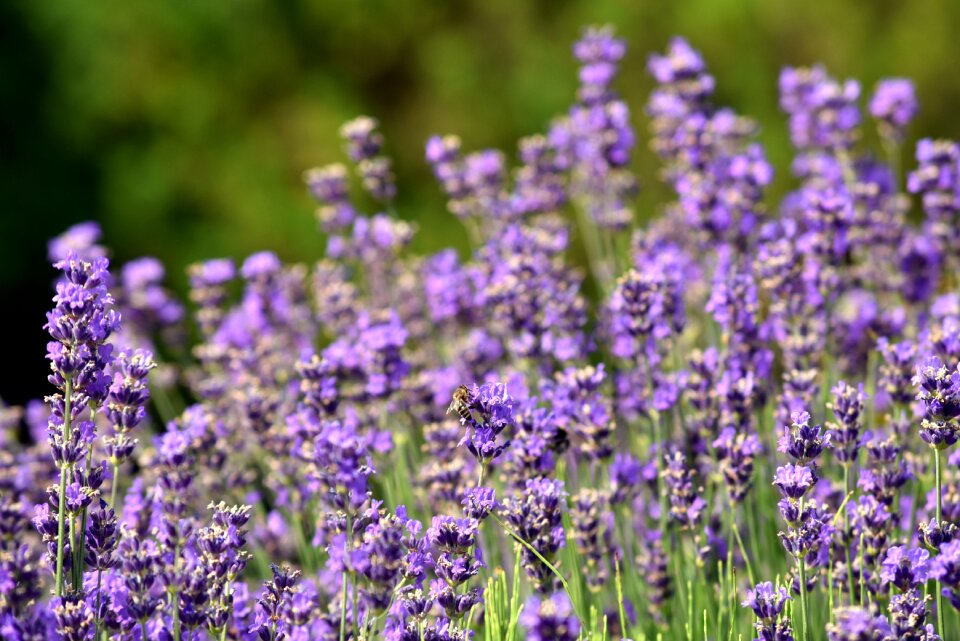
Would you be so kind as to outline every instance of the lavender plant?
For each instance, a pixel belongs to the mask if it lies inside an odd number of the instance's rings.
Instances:
[[[900,165],[918,100],[908,79],[881,80],[868,103],[886,160],[865,142],[859,83],[835,80],[822,66],[785,68],[779,97],[795,152],[787,196],[777,203],[766,195],[774,175],[751,119],[715,103],[716,83],[701,55],[681,37],[650,58],[649,140],[674,199],[655,217],[638,221],[631,158],[641,137],[615,85],[627,48],[610,27],[588,28],[572,50],[580,69],[578,91],[566,113],[518,143],[516,163],[500,150],[469,151],[455,135],[427,140],[425,158],[472,250],[419,256],[411,248],[416,227],[403,218],[387,140],[374,118],[361,117],[342,126],[347,161],[308,170],[304,177],[327,248],[314,265],[286,264],[272,251],[190,265],[185,303],[164,284],[165,266],[149,256],[113,269],[95,223],[75,225],[48,248],[58,275],[47,325],[53,394],[22,409],[0,404],[0,635],[11,640],[163,641],[461,641],[574,640],[939,641],[960,638],[960,474],[960,422],[960,282],[956,277],[960,173],[956,141],[922,139],[904,185]],[[574,261],[583,248],[588,272]]]

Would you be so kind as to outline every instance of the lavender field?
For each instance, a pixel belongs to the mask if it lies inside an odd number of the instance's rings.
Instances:
[[[626,45],[610,27],[591,27],[573,45],[580,85],[570,109],[510,150],[466,150],[454,134],[425,140],[424,156],[447,203],[446,225],[465,228],[472,250],[414,254],[416,227],[398,206],[388,137],[371,116],[343,124],[344,159],[303,173],[327,250],[313,264],[284,264],[271,247],[240,260],[215,258],[189,266],[189,295],[181,301],[157,258],[113,264],[97,223],[80,223],[50,241],[49,390],[45,399],[0,410],[0,637],[5,641],[467,641],[957,641],[960,637],[960,363],[960,145],[949,140],[915,139],[908,128],[919,106],[911,80],[891,77],[868,89],[819,67],[782,69],[778,91],[784,120],[761,125],[788,128],[795,153],[791,166],[772,168],[756,138],[760,124],[714,101],[716,81],[692,43],[677,37],[647,61],[656,88],[644,106],[652,128],[637,132],[616,85]],[[634,209],[640,185],[630,163],[639,144],[654,149],[674,199],[653,213]],[[779,203],[765,197],[776,170],[792,187]]]

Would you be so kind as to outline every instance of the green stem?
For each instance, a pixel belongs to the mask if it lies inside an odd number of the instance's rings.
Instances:
[[[80,583],[77,576],[77,569],[76,558],[77,554],[82,552],[82,547],[78,545],[76,529],[76,517],[72,515],[69,522],[69,537],[72,555],[71,572],[71,584],[74,591],[77,591],[80,587]]]
[[[801,617],[803,625],[801,640],[807,641],[809,632],[809,626],[807,612],[807,603],[806,574],[805,563],[802,557],[798,559],[800,585]]]
[[[619,559],[615,557],[614,559],[615,569],[615,584],[618,606],[618,612],[620,627],[620,637],[626,637],[628,633],[626,623],[626,618],[624,609],[622,583],[621,579]]]
[[[351,587],[352,597],[351,595],[352,618],[352,623],[354,630],[354,638],[360,638],[360,625],[358,613],[358,585],[356,576],[352,576],[353,579]]]
[[[94,613],[95,619],[95,632],[93,636],[94,641],[99,640],[99,628],[101,621],[101,619],[99,615],[101,603],[101,586],[102,572],[98,569],[97,576],[97,585],[96,589],[97,593],[96,606]]]
[[[864,570],[865,570],[863,549],[864,545],[864,535],[862,530],[861,530],[859,542],[859,549],[860,565],[859,578],[860,600],[861,605],[869,605],[869,594],[865,588],[865,581]]]
[[[802,630],[801,641],[807,641],[809,634],[809,622],[807,614],[807,599],[806,568],[802,550],[797,559],[799,575],[801,608]],[[799,506],[799,513],[803,518],[804,510],[804,499],[800,497]]]
[[[731,525],[733,529],[733,533],[737,542],[741,555],[744,560],[748,576],[751,586],[756,586],[755,576],[753,572],[752,565],[742,540],[741,536],[733,518],[731,518]],[[732,514],[735,511],[731,510]]]
[[[603,251],[600,245],[600,238],[594,222],[583,206],[576,206],[577,221],[587,258],[587,262],[599,291],[605,295],[609,293],[612,279],[603,256]]]
[[[82,584],[85,560],[83,554],[74,554],[73,559],[75,585],[79,588]],[[80,521],[80,527],[77,540],[74,543],[76,549],[82,551],[85,547],[85,536],[87,520],[87,508],[85,507],[81,510]],[[88,448],[86,464],[86,473],[88,477],[92,466],[93,444],[92,442]],[[95,421],[96,408],[90,407],[90,420]]]
[[[549,561],[534,547],[506,525],[498,516],[491,514],[490,517],[494,519],[503,530],[516,541],[530,551],[539,560],[546,565],[549,570],[557,577],[574,607],[576,613],[582,624],[586,624],[587,620],[582,614],[578,600],[574,599],[567,581],[555,566]]]
[[[340,641],[345,641],[346,637],[347,587],[347,571],[345,566],[342,571],[341,590],[341,607],[340,630]],[[349,514],[346,517],[346,529],[344,545],[344,559],[346,559],[348,554],[349,534],[351,527],[351,520]]]
[[[853,604],[853,593],[854,579],[852,565],[851,561],[849,544],[845,543],[844,547],[848,578],[848,583],[851,605]],[[849,497],[850,491],[849,464],[844,464],[844,495]],[[843,525],[844,538],[848,537],[849,531],[849,523],[848,525],[849,515],[845,509],[843,515],[844,524]],[[861,577],[863,569],[861,565]]]
[[[65,503],[66,479],[68,466],[64,461],[60,466],[60,476],[58,522],[57,553],[55,586],[56,596],[61,597],[63,593],[63,571],[65,524],[66,508]],[[71,378],[66,378],[64,388],[64,411],[62,431],[62,445],[66,446],[71,437],[71,406],[73,383]]]
[[[181,624],[179,614],[179,587],[175,587],[171,592],[171,598],[173,622],[173,631],[174,641],[181,641]],[[177,541],[175,546],[174,567],[174,576],[178,575],[178,569],[181,545],[180,542],[180,531],[178,525],[177,536]]]
[[[119,463],[115,462],[112,467],[112,474],[111,491],[110,506],[116,513],[117,509],[118,479],[119,471],[120,467]]]
[[[941,466],[941,453],[939,449],[934,449],[935,474],[936,492],[936,515],[938,527],[942,525],[942,489]],[[942,596],[942,587],[941,583],[938,579],[936,582],[936,603],[938,631],[941,637],[945,636]]]

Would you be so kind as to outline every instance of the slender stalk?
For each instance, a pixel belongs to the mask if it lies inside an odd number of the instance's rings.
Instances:
[[[736,540],[741,554],[744,560],[749,580],[752,586],[756,585],[755,577],[749,557],[747,553],[740,534],[738,528],[735,523],[732,523],[733,531]]]
[[[340,641],[345,641],[346,637],[347,587],[347,571],[345,566],[342,571],[341,588],[341,607],[340,630]],[[351,528],[351,520],[349,514],[346,517],[346,529],[344,545],[344,559],[346,559],[348,553],[349,535]]]
[[[854,584],[854,579],[850,553],[849,544],[845,543],[844,548],[848,579],[848,586],[851,604],[853,604]],[[844,492],[845,496],[849,496],[851,492],[850,487],[849,468],[849,464],[845,463],[843,467],[844,471]],[[843,512],[843,525],[844,539],[849,533],[849,515],[845,509]],[[863,568],[861,564],[860,572],[862,577]]]
[[[801,617],[803,625],[801,637],[802,641],[807,641],[809,636],[809,622],[807,612],[807,600],[806,571],[805,562],[802,551],[798,558],[798,566],[800,587]],[[799,512],[802,518],[804,511],[804,501],[801,497],[799,505]]]
[[[119,463],[115,462],[112,467],[111,495],[110,500],[110,506],[116,513],[117,509],[118,478],[120,466]]]
[[[533,546],[510,528],[499,518],[492,513],[489,517],[494,519],[506,533],[536,556],[536,558],[546,565],[549,570],[557,577],[574,607],[575,612],[582,623],[586,623],[587,619],[583,617],[579,601],[574,599],[567,581],[555,566],[549,561]]]
[[[859,544],[860,567],[859,578],[860,600],[861,605],[865,604],[869,605],[869,592],[865,590],[864,565],[864,556],[863,552],[864,536],[862,529],[861,530]]]
[[[171,592],[171,598],[173,622],[173,631],[174,641],[181,641],[181,624],[179,614],[179,587],[175,587]],[[179,563],[180,551],[180,531],[178,525],[177,534],[177,542],[175,546],[174,566],[175,574],[178,574],[177,567]]]
[[[799,569],[800,590],[801,612],[801,617],[803,624],[801,640],[807,641],[809,633],[809,627],[807,611],[806,569],[804,561],[802,557],[798,559]]]
[[[55,584],[56,596],[61,597],[63,593],[63,571],[65,524],[66,509],[65,502],[67,463],[63,461],[60,466],[60,476],[58,520],[57,554]],[[71,406],[73,386],[72,378],[66,377],[64,391],[64,411],[62,431],[63,446],[71,439]]]
[[[80,527],[76,538],[72,544],[79,553],[73,555],[73,563],[75,582],[76,587],[82,586],[82,582],[84,570],[84,557],[83,552],[85,545],[85,536],[88,510],[85,506],[80,513]],[[86,462],[86,474],[89,476],[92,464],[93,446],[92,442],[88,447]],[[90,420],[95,422],[96,408],[90,407]]]
[[[352,593],[351,597],[352,617],[352,624],[354,631],[354,638],[360,638],[360,625],[358,611],[358,588],[357,577],[353,575],[353,579],[351,589]]]
[[[938,526],[942,523],[942,489],[941,466],[941,453],[939,449],[934,449],[935,474],[936,494],[936,515]],[[945,635],[942,596],[942,586],[940,580],[936,580],[936,587],[937,630],[942,637]]]
[[[69,523],[69,532],[68,537],[70,542],[72,557],[72,561],[70,570],[71,576],[71,583],[73,590],[77,591],[81,584],[78,580],[77,571],[76,556],[83,551],[77,544],[76,521],[76,517],[71,516]]]
[[[117,491],[119,470],[119,464],[115,461],[112,466],[111,494],[109,507],[116,512]],[[95,629],[94,640],[96,641],[99,637],[99,626],[102,621],[99,616],[100,606],[100,597],[101,599],[100,589],[102,578],[102,569],[97,569],[97,606],[95,612]]]
[[[96,591],[97,595],[96,602],[96,607],[94,611],[95,623],[95,631],[93,637],[94,641],[98,641],[99,637],[101,619],[100,615],[101,599],[101,587],[102,573],[99,569],[97,572],[97,584]]]
[[[614,559],[615,569],[615,586],[617,595],[618,607],[618,612],[620,627],[620,636],[626,637],[628,633],[626,623],[626,618],[624,609],[622,583],[621,579],[619,559],[615,557]]]
[[[599,234],[595,224],[583,206],[576,206],[576,210],[578,226],[587,257],[587,262],[599,291],[605,295],[609,293],[612,279],[603,254]]]

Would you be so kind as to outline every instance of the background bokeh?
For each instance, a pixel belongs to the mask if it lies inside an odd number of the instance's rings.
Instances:
[[[667,198],[656,182],[656,162],[646,146],[643,105],[652,83],[645,71],[645,58],[675,34],[685,35],[704,55],[718,82],[717,100],[759,120],[770,159],[779,170],[773,197],[789,186],[787,127],[777,108],[776,79],[781,65],[823,62],[835,76],[860,78],[867,92],[882,76],[901,75],[915,79],[922,108],[908,145],[921,136],[959,137],[960,2],[953,0],[457,0],[267,0],[123,1],[56,0],[0,3],[0,283],[7,362],[0,370],[0,394],[14,403],[46,393],[43,324],[53,273],[46,260],[46,241],[75,221],[98,219],[117,262],[148,254],[164,260],[172,284],[182,289],[184,265],[200,258],[223,255],[239,257],[267,247],[289,260],[314,260],[323,248],[300,177],[305,168],[340,159],[339,123],[362,112],[379,118],[400,183],[399,213],[421,227],[414,247],[422,251],[466,244],[461,227],[448,216],[423,160],[423,142],[431,133],[459,133],[467,149],[494,146],[511,152],[518,137],[539,131],[571,102],[577,81],[569,47],[586,23],[612,23],[630,45],[618,86],[631,105],[641,140],[635,164],[644,188],[636,207],[644,215]]]

